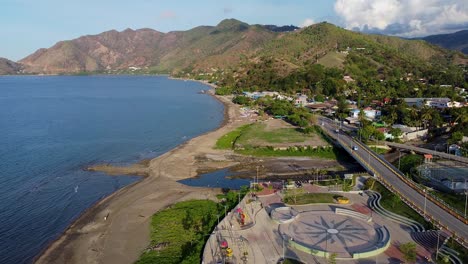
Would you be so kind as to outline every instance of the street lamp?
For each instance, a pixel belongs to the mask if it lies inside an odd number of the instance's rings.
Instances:
[[[400,164],[401,152],[399,148],[398,150],[399,154],[398,163],[398,170],[400,170]]]
[[[282,243],[283,249],[283,253],[282,258],[284,262],[285,259],[285,245],[284,240],[285,240],[283,236],[282,237]]]
[[[467,212],[467,208],[468,196],[467,181],[466,179],[465,181],[465,196],[466,196],[465,200],[465,204],[464,217],[466,220]]]
[[[423,189],[424,195],[424,211],[423,213],[425,219],[426,216],[426,205],[427,197],[427,193],[426,189]]]

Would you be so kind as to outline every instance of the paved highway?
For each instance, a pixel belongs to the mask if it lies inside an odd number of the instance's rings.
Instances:
[[[386,145],[398,148],[405,149],[413,150],[413,151],[426,154],[432,154],[433,156],[437,156],[442,157],[453,160],[465,163],[468,163],[468,158],[453,155],[442,152],[439,152],[423,148],[402,144],[390,142],[386,142]]]
[[[399,176],[396,168],[381,158],[362,143],[354,141],[353,138],[340,131],[338,134],[336,131],[337,127],[335,122],[326,118],[319,118],[323,129],[332,137],[336,139],[360,164],[367,168],[370,173],[373,174],[395,191],[404,199],[410,202],[422,214],[440,224],[442,228],[448,231],[458,238],[459,242],[467,246],[468,236],[468,227],[464,222],[432,202],[429,198],[425,199],[425,196],[411,187],[403,180]],[[357,146],[357,150],[353,150],[353,146]]]

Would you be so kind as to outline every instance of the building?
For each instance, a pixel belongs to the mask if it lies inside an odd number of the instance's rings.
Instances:
[[[458,102],[453,101],[453,102],[448,98],[403,98],[407,105],[411,107],[412,106],[421,107],[425,105],[434,108],[442,109],[446,108],[461,107],[461,104]]]
[[[304,106],[308,104],[308,100],[307,102],[308,97],[306,95],[300,94],[302,95],[298,95],[295,99],[295,105],[298,106]]]
[[[373,108],[365,108],[363,111],[366,118],[373,120],[381,116],[381,111],[372,109]],[[353,109],[352,111],[351,109],[349,116],[352,118],[358,118],[361,110],[357,109]]]

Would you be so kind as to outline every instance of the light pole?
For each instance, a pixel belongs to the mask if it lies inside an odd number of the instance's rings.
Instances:
[[[467,181],[466,179],[465,182],[465,203],[464,218],[466,218],[467,214],[467,210],[468,196]]]
[[[400,166],[401,152],[399,148],[398,150],[399,154],[398,163],[398,170],[400,170]]]
[[[424,211],[423,213],[425,219],[426,216],[426,205],[427,197],[427,193],[426,189],[423,189],[424,195]]]
[[[285,259],[285,248],[284,237],[282,237],[282,243],[283,249],[283,253],[282,258],[284,262]]]
[[[378,262],[378,255],[380,254],[376,254],[375,264],[376,263],[377,264]],[[378,248],[379,247],[375,246],[376,250],[378,250]]]
[[[437,236],[438,234],[437,238],[437,242],[436,253],[436,263],[438,259],[439,249],[439,239],[440,233],[438,229],[437,232]]]

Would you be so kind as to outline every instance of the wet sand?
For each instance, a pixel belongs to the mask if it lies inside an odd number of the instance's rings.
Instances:
[[[218,129],[192,139],[176,148],[144,164],[138,164],[128,167],[115,167],[108,165],[100,165],[89,168],[89,170],[102,171],[112,174],[144,175],[144,179],[120,190],[105,198],[89,209],[80,217],[55,241],[36,259],[36,263],[134,263],[150,242],[150,224],[151,216],[158,211],[179,201],[191,199],[215,199],[218,189],[188,187],[175,181],[196,176],[199,169],[217,169],[234,165],[238,162],[231,159],[232,151],[214,149],[217,138],[248,121],[240,119],[239,107],[233,104],[227,97],[217,97],[225,106],[225,121]]]

